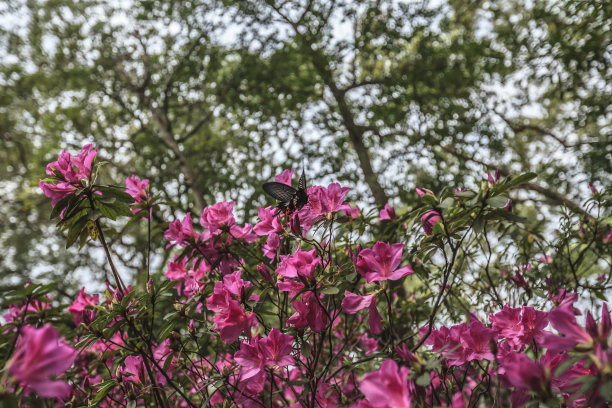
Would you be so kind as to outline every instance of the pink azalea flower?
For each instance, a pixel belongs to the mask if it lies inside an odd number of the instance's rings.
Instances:
[[[603,237],[602,240],[603,243],[607,243],[612,242],[612,227],[611,227],[607,236]]]
[[[84,145],[81,152],[72,157],[68,152],[62,151],[57,161],[49,163],[46,167],[46,174],[50,176],[54,176],[58,178],[58,182],[54,184],[47,183],[41,180],[39,182],[39,186],[47,197],[51,198],[53,207],[63,198],[73,193],[81,183],[82,179],[89,179],[93,160],[97,153],[97,150],[91,150],[92,144]]]
[[[148,191],[149,181],[148,179],[141,179],[134,174],[131,176],[126,178],[125,182],[126,184],[126,192],[136,201],[131,205],[150,200]]]
[[[139,384],[142,383],[146,376],[142,358],[141,356],[127,356],[124,361],[124,367],[120,368],[121,376],[127,380],[127,381]]]
[[[434,193],[431,191],[427,189],[419,187],[417,187],[416,190],[417,193],[420,198],[424,197],[425,195],[429,195],[433,197],[435,197]]]
[[[369,320],[371,333],[379,334],[381,330],[381,324],[382,318],[376,307],[376,298],[374,294],[362,296],[352,293],[345,289],[345,296],[341,305],[343,310],[348,314],[356,314],[360,309],[369,308]]]
[[[343,201],[350,188],[346,187],[341,187],[339,183],[331,183],[327,189],[320,189],[318,196],[321,207],[321,214],[328,214],[347,209],[350,209],[350,205]]]
[[[78,296],[76,300],[68,308],[68,310],[74,317],[75,324],[78,326],[81,322],[85,322],[87,324],[91,323],[94,319],[95,315],[95,309],[89,308],[88,310],[86,306],[93,306],[99,304],[99,296],[100,295],[96,294],[92,296],[86,294],[83,287],[80,291]]]
[[[354,219],[358,218],[360,216],[361,212],[361,211],[357,205],[353,206],[355,207],[351,207],[348,209],[343,210],[344,214]]]
[[[544,329],[548,324],[548,313],[536,310],[532,307],[522,306],[521,329],[519,335],[519,339],[523,345],[531,344],[535,341],[537,345],[540,343],[544,335]]]
[[[272,207],[267,207],[265,208],[259,208],[258,212],[258,216],[261,221],[255,225],[254,229],[253,229],[256,234],[260,236],[264,236],[273,233],[281,233],[283,229],[278,217],[275,216],[276,212],[276,209]]]
[[[406,367],[400,367],[391,359],[386,359],[382,364],[379,370],[368,373],[363,379],[360,384],[360,389],[370,403],[377,407],[402,408],[411,408],[411,394],[414,390],[409,387],[408,382],[409,369]]]
[[[280,237],[276,234],[270,234],[267,239],[266,244],[262,246],[263,255],[268,258],[273,259],[276,257],[276,252],[280,245]]]
[[[521,330],[521,308],[510,308],[507,304],[501,309],[503,310],[493,315],[494,314],[489,315],[489,319],[492,324],[492,328],[496,331],[499,337],[506,338],[506,343],[516,346],[522,345],[519,339],[519,334]]]
[[[321,260],[319,257],[315,257],[315,248],[310,251],[302,251],[300,246],[297,250],[294,254],[284,257],[279,266],[275,272],[285,278],[294,278],[303,277],[309,279],[314,279],[315,275],[315,267],[321,264]]]
[[[314,292],[307,292],[302,294],[300,301],[293,301],[292,306],[297,312],[288,319],[287,318],[287,323],[296,327],[297,328],[302,328],[309,326],[313,331],[317,332],[323,330],[326,326],[328,321],[327,316],[313,293]]]
[[[234,342],[243,331],[247,333],[249,328],[256,325],[256,317],[253,313],[247,314],[235,297],[242,295],[242,291],[247,285],[238,283],[235,276],[230,276],[227,282],[217,282],[213,290],[213,294],[208,298],[206,304],[208,309],[219,314],[215,315],[212,320],[215,324],[214,330],[219,331],[221,340],[227,344]]]
[[[185,247],[189,245],[189,240],[193,238],[197,237],[197,235],[193,229],[193,225],[191,215],[192,214],[188,212],[182,221],[176,220],[170,223],[168,229],[164,233],[164,238],[171,243],[166,247],[169,247],[175,244]]]
[[[490,346],[491,340],[494,339],[494,331],[488,328],[478,320],[472,320],[469,325],[469,329],[461,334],[461,339],[465,344],[466,361],[479,360],[487,360],[492,361],[494,360],[494,356],[491,351]]]
[[[387,202],[384,207],[379,213],[379,218],[381,221],[384,220],[392,220],[396,218],[395,211],[395,210],[392,206],[391,208]]]
[[[496,185],[499,181],[500,177],[500,173],[499,169],[496,169],[493,174],[492,176],[490,172],[487,172],[487,176],[489,184],[492,186]]]
[[[48,324],[39,329],[31,326],[24,326],[20,337],[17,343],[15,351],[9,362],[9,373],[14,376],[18,383],[42,397],[49,398],[67,399],[71,392],[71,386],[62,380],[49,380],[50,376],[60,375],[72,366],[76,356],[75,349],[63,343],[60,339],[57,331]]]
[[[437,211],[433,210],[429,210],[425,212],[421,218],[421,224],[424,231],[427,236],[433,236],[433,228],[437,223],[441,221],[440,215]]]
[[[549,314],[550,325],[559,332],[562,336],[556,336],[551,333],[547,333],[543,341],[545,348],[554,351],[565,351],[571,349],[579,344],[584,344],[588,346],[593,346],[593,337],[583,328],[577,323],[576,318],[573,312],[573,307],[570,303],[566,303],[551,310]]]
[[[244,380],[248,379],[257,375],[264,369],[264,358],[260,349],[260,336],[256,336],[251,338],[249,342],[241,341],[240,350],[235,353],[234,358],[239,365],[243,367],[241,371],[241,378]]]
[[[169,262],[167,270],[164,274],[169,280],[173,281],[178,280],[178,281],[186,279],[188,277],[187,272],[187,263],[188,261],[186,257],[184,257],[179,261],[177,260],[178,256],[177,254],[172,262]]]
[[[205,208],[200,219],[200,222],[203,227],[207,228],[214,233],[222,226],[230,226],[236,223],[233,213],[234,201],[230,201],[228,202],[218,202],[211,206]]]
[[[591,191],[593,195],[597,195],[599,194],[597,189],[592,182],[589,182],[588,184]]]
[[[396,243],[389,246],[383,242],[377,242],[372,249],[367,248],[358,253],[360,258],[357,263],[358,271],[366,278],[367,284],[375,281],[394,280],[398,280],[405,276],[414,272],[410,266],[405,266],[397,269],[401,262],[404,245],[400,243]]]
[[[254,227],[247,222],[243,227],[239,227],[236,223],[230,227],[230,233],[233,238],[243,240],[248,243],[251,243],[257,240],[257,236],[252,233]]]
[[[553,259],[551,255],[545,254],[544,256],[539,258],[539,260],[540,262],[549,264],[553,262]]]
[[[276,182],[285,184],[291,186],[292,182],[292,178],[294,173],[294,171],[289,169],[285,169],[282,173],[274,177]]]
[[[265,357],[265,365],[272,366],[285,367],[296,364],[292,356],[291,356],[293,340],[293,336],[282,333],[275,328],[273,328],[265,339],[260,342],[260,348],[262,353]]]

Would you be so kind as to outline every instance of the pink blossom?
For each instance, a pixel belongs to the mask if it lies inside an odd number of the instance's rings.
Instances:
[[[602,242],[604,243],[608,243],[612,242],[612,226],[609,231],[608,235],[602,238]]]
[[[376,307],[376,297],[374,294],[362,296],[352,293],[345,289],[345,296],[341,305],[343,310],[348,314],[356,314],[360,309],[369,308],[369,319],[371,333],[379,334],[381,330],[381,324],[382,318]]]
[[[499,169],[496,169],[493,174],[493,175],[489,172],[487,172],[487,176],[489,184],[492,186],[496,185],[499,181],[500,177],[500,173]]]
[[[236,223],[233,213],[234,201],[229,201],[227,202],[218,202],[211,206],[205,208],[200,219],[200,222],[202,226],[209,229],[213,233],[223,226],[230,226]]]
[[[312,292],[307,292],[302,294],[300,301],[293,301],[292,305],[297,312],[288,319],[287,318],[287,323],[296,327],[297,328],[302,328],[309,326],[313,331],[317,332],[323,330],[326,326],[328,321],[327,316],[316,297]]]
[[[57,331],[48,324],[39,329],[31,326],[24,326],[20,337],[17,343],[15,351],[9,362],[9,371],[21,386],[24,386],[41,396],[47,398],[67,399],[72,391],[70,385],[60,380],[49,380],[50,376],[60,375],[73,365],[76,355],[74,349],[66,344],[60,339]]]
[[[189,240],[196,237],[197,235],[193,229],[193,225],[191,215],[192,214],[188,212],[182,221],[176,220],[170,223],[168,229],[164,233],[164,238],[171,243],[166,247],[176,244],[185,247],[189,245]]]
[[[293,357],[291,356],[293,340],[293,336],[279,332],[275,327],[269,333],[267,337],[260,342],[260,348],[262,353],[265,357],[265,365],[272,366],[286,367],[295,364]]]
[[[539,258],[539,260],[540,262],[549,264],[553,262],[553,259],[551,255],[545,254],[544,256]]]
[[[221,340],[227,344],[234,342],[243,331],[247,332],[249,328],[256,324],[256,317],[253,313],[247,314],[235,297],[236,293],[231,292],[237,292],[241,295],[242,289],[246,286],[235,281],[235,276],[230,276],[227,286],[224,282],[217,282],[213,290],[213,294],[208,298],[206,304],[208,309],[217,313],[212,319],[215,324],[214,329],[220,333]]]
[[[545,347],[550,350],[555,351],[565,351],[571,349],[579,344],[593,345],[593,338],[577,323],[576,318],[573,312],[573,307],[569,302],[551,310],[549,314],[549,318],[551,326],[562,334],[562,337],[554,335],[548,332],[543,341]]]
[[[341,187],[339,183],[331,183],[328,188],[319,190],[318,198],[321,205],[321,213],[326,214],[333,213],[341,210],[350,209],[350,205],[343,201],[350,188],[346,187]]]
[[[132,205],[142,202],[148,201],[150,199],[148,191],[149,181],[148,179],[141,179],[134,174],[131,176],[126,178],[125,182],[126,184],[126,191],[135,201]]]
[[[267,239],[266,244],[262,247],[263,255],[268,258],[273,259],[276,257],[276,252],[280,245],[280,239],[278,235],[276,234],[270,234]]]
[[[292,178],[294,173],[294,171],[289,169],[285,169],[282,173],[274,177],[276,182],[285,184],[291,186],[292,182]]]
[[[417,193],[420,198],[421,198],[427,195],[434,197],[435,197],[434,193],[431,191],[427,189],[419,187],[417,187],[416,190]]]
[[[463,332],[460,337],[463,341],[465,345],[466,361],[479,360],[487,360],[491,361],[494,360],[494,356],[491,351],[490,346],[491,341],[494,337],[494,331],[486,327],[479,320],[472,320],[469,325],[469,329]]]
[[[366,278],[367,284],[375,281],[394,280],[398,280],[405,276],[414,272],[410,266],[405,266],[397,269],[401,262],[404,245],[400,243],[396,243],[389,246],[383,242],[377,242],[372,249],[367,248],[358,253],[360,258],[357,263],[357,267],[360,274]]]
[[[361,212],[360,208],[356,205],[354,206],[344,210],[343,211],[345,215],[350,217],[354,219],[358,218],[360,216]]]
[[[425,212],[421,218],[421,224],[426,235],[431,237],[433,234],[433,229],[436,224],[441,221],[440,215],[437,211],[433,210],[429,210]]]
[[[254,227],[247,222],[243,227],[239,227],[236,223],[230,227],[230,233],[233,239],[239,239],[243,240],[248,243],[251,243],[257,240],[257,236],[252,233]]]
[[[92,144],[84,145],[81,152],[72,157],[68,152],[62,151],[57,161],[49,163],[46,167],[46,174],[50,176],[55,176],[59,181],[53,184],[45,182],[42,180],[39,181],[39,186],[47,197],[51,198],[53,207],[63,198],[73,193],[81,183],[82,179],[89,179],[93,160],[97,153],[97,150],[91,150]]]
[[[303,277],[309,279],[314,279],[315,275],[315,267],[321,264],[321,260],[319,257],[315,257],[315,248],[310,251],[302,251],[300,246],[294,254],[284,257],[275,272],[285,278],[292,278]]]
[[[264,369],[264,358],[261,352],[259,342],[260,344],[260,336],[252,337],[249,342],[241,341],[240,350],[235,353],[234,358],[239,365],[243,367],[241,371],[241,378],[245,380],[257,375]]]
[[[592,182],[589,182],[588,184],[591,191],[593,195],[597,195],[599,194],[597,189]]]
[[[68,308],[68,310],[74,317],[75,324],[78,326],[81,322],[85,322],[87,324],[91,323],[94,319],[95,315],[95,309],[90,307],[88,310],[86,306],[93,306],[99,304],[99,295],[97,294],[91,296],[85,293],[84,286],[80,291],[78,296],[76,300]]]
[[[379,370],[368,373],[363,379],[360,384],[360,389],[370,403],[377,407],[402,408],[411,408],[411,390],[408,384],[409,369],[406,367],[400,367],[391,359],[386,359],[382,364]]]
[[[265,208],[259,208],[258,212],[258,216],[261,221],[255,225],[254,229],[253,229],[256,234],[260,236],[264,236],[273,233],[281,233],[283,229],[278,217],[275,216],[276,212],[276,209],[272,207],[267,207]]]
[[[387,202],[384,207],[379,213],[379,219],[382,220],[392,220],[396,218],[395,211],[395,210],[392,206],[391,208]]]

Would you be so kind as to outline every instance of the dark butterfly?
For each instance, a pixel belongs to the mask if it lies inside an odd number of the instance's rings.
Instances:
[[[264,184],[263,188],[265,192],[274,198],[279,201],[277,208],[278,210],[277,215],[281,213],[289,215],[301,209],[308,201],[308,195],[306,192],[306,180],[304,170],[299,180],[297,190],[285,184],[277,182],[269,182]]]

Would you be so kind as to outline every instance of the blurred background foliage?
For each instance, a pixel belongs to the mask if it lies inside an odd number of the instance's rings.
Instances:
[[[80,252],[65,250],[49,217],[50,205],[37,186],[47,163],[56,159],[62,148],[75,153],[87,142],[100,149],[99,158],[109,160],[102,182],[120,184],[132,173],[151,180],[152,189],[175,207],[162,206],[155,219],[160,227],[189,210],[198,215],[204,206],[220,200],[234,200],[242,221],[254,222],[258,207],[268,202],[259,186],[285,168],[299,169],[304,161],[310,185],[337,181],[353,189],[348,198],[366,208],[381,207],[388,201],[401,211],[417,204],[416,185],[432,189],[478,184],[485,171],[500,168],[503,174],[533,171],[540,176],[512,198],[535,228],[546,232],[546,222],[565,205],[581,211],[591,181],[600,188],[609,186],[611,170],[612,65],[610,24],[612,11],[606,1],[526,0],[487,1],[479,0],[403,1],[288,0],[186,1],[7,0],[0,5],[0,194],[0,292],[20,286],[31,278],[63,282],[59,290],[69,297],[84,283],[99,288],[105,274],[104,258],[95,243]],[[121,269],[133,273],[143,270],[144,230],[120,231],[121,250],[116,253]],[[158,267],[165,265],[162,237],[157,234]]]

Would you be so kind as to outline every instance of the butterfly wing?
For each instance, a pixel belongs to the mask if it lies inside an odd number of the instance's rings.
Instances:
[[[302,173],[298,183],[298,189],[301,190],[305,190],[306,188],[306,180],[304,171],[302,171]]]
[[[285,184],[276,182],[269,182],[262,185],[265,192],[277,200],[283,202],[292,200],[295,195],[297,191],[291,187]]]

